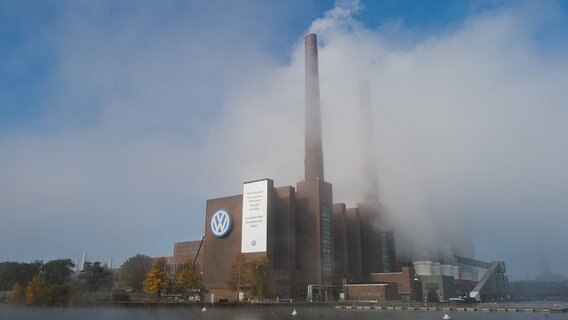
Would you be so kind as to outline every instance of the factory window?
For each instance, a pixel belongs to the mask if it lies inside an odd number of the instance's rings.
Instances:
[[[329,207],[322,207],[320,218],[320,226],[321,254],[322,254],[321,258],[322,264],[321,263],[322,277],[324,279],[329,279],[332,274],[331,244],[331,213]]]
[[[286,286],[277,286],[277,293],[282,297],[288,297],[289,295],[289,288]]]
[[[288,279],[288,275],[280,275],[277,274],[274,276],[274,280],[287,281]]]
[[[390,272],[391,270],[391,264],[388,246],[388,237],[386,233],[385,232],[381,232],[380,234],[381,244],[382,257],[383,269],[384,272]]]

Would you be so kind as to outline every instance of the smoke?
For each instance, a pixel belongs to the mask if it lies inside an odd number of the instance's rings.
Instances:
[[[562,137],[565,130],[559,121],[566,116],[560,90],[566,82],[566,49],[552,48],[545,52],[538,36],[556,20],[555,4],[520,3],[471,15],[452,29],[426,35],[391,24],[375,30],[364,28],[355,16],[362,7],[359,2],[341,2],[313,23],[307,32],[317,32],[320,43],[320,73],[325,170],[327,179],[334,187],[334,200],[353,206],[362,201],[364,193],[362,148],[372,148],[377,159],[380,195],[387,221],[395,230],[398,253],[405,259],[439,259],[452,263],[455,255],[508,261],[517,268],[532,257],[527,250],[519,248],[511,238],[526,244],[526,234],[544,232],[542,226],[546,223],[551,238],[562,237],[560,229],[545,222],[554,219],[566,221],[561,213],[567,205],[554,195],[566,188],[557,175],[564,176],[560,159],[566,159]],[[303,106],[301,99],[303,49],[299,41],[293,52],[290,64],[272,71],[259,91],[241,93],[232,101],[223,126],[231,123],[245,126],[247,130],[230,130],[236,134],[228,141],[246,178],[274,177],[277,185],[294,184],[302,170],[302,143]],[[374,116],[375,146],[362,145],[357,84],[362,77],[370,80]]]
[[[72,6],[30,51],[48,51],[57,62],[44,80],[39,115],[24,126],[4,129],[0,141],[0,210],[3,222],[0,231],[0,242],[15,244],[0,248],[4,259],[52,258],[41,255],[75,256],[85,250],[101,260],[113,255],[117,261],[139,252],[157,256],[169,254],[172,242],[201,238],[206,199],[241,193],[242,182],[267,177],[274,179],[276,186],[294,185],[303,178],[304,127],[303,32],[297,33],[285,59],[275,57],[269,41],[280,33],[270,31],[268,18],[289,9],[284,4],[273,10],[261,6],[258,25],[252,11],[219,10],[217,3],[199,18],[189,21],[183,15],[195,9],[144,5],[131,12],[125,8],[110,22],[102,22],[106,8]],[[318,33],[325,179],[334,185],[334,201],[354,206],[364,200],[363,148],[371,149],[377,160],[380,198],[389,223],[395,228],[397,249],[402,256],[448,259],[454,254],[506,261],[514,274],[527,274],[539,269],[540,263],[532,264],[532,234],[546,232],[543,242],[554,252],[560,252],[565,241],[567,177],[567,111],[562,97],[568,81],[566,40],[548,36],[565,19],[556,2],[515,2],[474,12],[450,27],[426,32],[408,27],[399,21],[384,21],[374,30],[357,20],[366,7],[360,1],[340,1],[304,31]],[[375,145],[363,145],[358,92],[360,79],[370,79]],[[567,257],[557,254],[550,259],[553,274],[555,265],[568,262]],[[170,22],[157,27],[156,21],[174,15]],[[26,234],[34,234],[41,242],[26,240]],[[225,21],[225,26],[210,21]]]
[[[559,218],[554,207],[544,199],[536,199],[540,187],[530,186],[534,178],[555,181],[560,168],[545,170],[539,165],[553,154],[560,159],[567,156],[558,149],[558,136],[549,131],[550,136],[540,130],[563,130],[555,118],[567,116],[562,104],[559,84],[567,82],[556,67],[566,71],[566,64],[558,59],[566,53],[552,55],[538,51],[537,37],[549,17],[555,17],[554,5],[522,4],[501,10],[485,12],[470,17],[455,29],[424,37],[401,31],[395,33],[412,39],[397,39],[383,31],[365,29],[353,16],[353,9],[361,6],[336,7],[314,22],[309,30],[319,34],[323,44],[320,52],[323,105],[328,118],[324,123],[324,151],[328,163],[327,178],[334,183],[336,199],[352,199],[361,193],[361,163],[353,159],[361,153],[360,148],[373,148],[378,160],[379,184],[388,222],[395,230],[398,252],[405,259],[440,259],[451,262],[454,255],[475,256],[471,232],[478,233],[490,224],[510,236],[525,228],[518,218],[539,220],[528,207],[539,208],[541,214]],[[370,78],[375,109],[376,146],[358,146],[357,130],[349,132],[344,128],[357,129],[357,103],[354,89],[359,78]],[[551,193],[567,186],[555,184],[539,186]],[[511,224],[496,222],[496,215],[513,217]],[[560,199],[556,199],[554,206],[566,207]],[[500,233],[488,237],[500,242]],[[526,204],[520,206],[515,203],[526,197]],[[482,257],[499,260],[502,256]],[[483,228],[468,228],[472,223]],[[545,231],[533,228],[534,233]]]

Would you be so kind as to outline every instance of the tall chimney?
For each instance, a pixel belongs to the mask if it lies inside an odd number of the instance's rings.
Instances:
[[[87,257],[87,253],[85,252],[82,253],[82,258],[79,270],[82,271],[84,270],[84,266],[86,262]]]
[[[370,99],[370,88],[368,79],[360,80],[360,101],[362,121],[362,138],[363,144],[362,149],[364,165],[365,197],[367,204],[376,206],[379,205],[379,196],[378,178],[374,153],[374,144],[371,106]]]
[[[305,181],[318,180],[324,180],[323,158],[321,124],[320,97],[318,67],[317,35],[312,33],[305,36],[305,104],[306,109],[305,130]]]

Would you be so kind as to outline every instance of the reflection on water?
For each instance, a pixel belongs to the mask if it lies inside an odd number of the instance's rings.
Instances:
[[[108,319],[125,320],[148,320],[152,319],[169,320],[197,320],[201,319],[214,320],[259,320],[263,319],[288,320],[330,320],[334,319],[355,320],[419,320],[434,320],[443,318],[444,312],[411,312],[359,311],[337,310],[329,308],[322,308],[310,309],[304,308],[297,309],[298,315],[294,316],[290,313],[294,310],[285,308],[279,309],[218,309],[212,308],[205,312],[198,309],[109,309],[83,308],[28,308],[0,305],[0,319],[13,320],[73,320],[77,319],[88,320],[104,320]],[[511,319],[527,320],[538,319],[568,319],[567,314],[525,313],[484,313],[480,312],[472,313],[454,312],[449,314],[454,319],[482,320]]]

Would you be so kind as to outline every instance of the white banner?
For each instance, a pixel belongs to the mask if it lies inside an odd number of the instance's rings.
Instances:
[[[242,229],[241,253],[265,252],[267,249],[267,227],[268,193],[268,180],[263,180],[244,184],[243,191]]]

